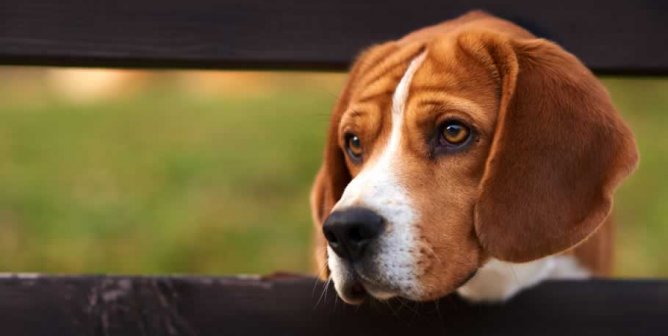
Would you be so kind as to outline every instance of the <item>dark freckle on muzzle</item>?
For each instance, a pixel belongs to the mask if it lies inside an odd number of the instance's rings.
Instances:
[[[366,208],[354,207],[333,212],[326,220],[323,225],[323,233],[327,240],[329,245],[336,254],[343,259],[353,262],[358,261],[364,257],[369,245],[379,237],[385,229],[385,219],[373,211]]]

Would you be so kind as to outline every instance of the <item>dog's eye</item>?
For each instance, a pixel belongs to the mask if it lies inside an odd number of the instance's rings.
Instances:
[[[348,133],[345,138],[346,150],[350,158],[356,163],[360,161],[362,157],[363,151],[362,143],[360,138],[356,134]]]
[[[440,144],[447,146],[460,146],[466,143],[470,139],[471,135],[471,130],[466,126],[460,122],[452,120],[450,121],[446,121],[443,125],[440,132]]]

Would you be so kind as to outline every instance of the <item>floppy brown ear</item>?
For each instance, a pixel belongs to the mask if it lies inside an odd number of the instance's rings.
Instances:
[[[631,132],[616,112],[604,87],[578,59],[555,44],[542,39],[514,39],[493,33],[463,36],[458,40],[463,49],[481,59],[483,65],[488,66],[499,83],[500,102],[496,129],[480,187],[480,197],[475,209],[475,230],[483,248],[492,256],[506,261],[519,262],[529,261],[562,251],[583,241],[601,225],[611,210],[613,192],[622,179],[635,168],[637,157],[635,142]]]

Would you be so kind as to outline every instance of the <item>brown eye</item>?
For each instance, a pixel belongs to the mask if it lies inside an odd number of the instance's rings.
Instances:
[[[458,145],[462,144],[467,141],[470,137],[471,132],[469,128],[457,121],[449,121],[444,124],[441,133],[441,139],[444,144],[454,145]]]
[[[353,134],[346,134],[346,150],[352,161],[357,161],[361,160],[362,155],[363,151],[361,140],[357,135]]]

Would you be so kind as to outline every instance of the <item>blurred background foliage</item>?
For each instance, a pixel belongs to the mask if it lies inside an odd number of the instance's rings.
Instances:
[[[198,273],[202,274],[269,273],[275,271],[311,272],[310,240],[312,227],[308,203],[309,186],[320,162],[328,115],[346,75],[284,72],[145,71],[97,70],[0,67],[0,271],[71,273]],[[621,276],[668,276],[668,161],[668,79],[646,78],[603,78],[615,102],[637,136],[641,154],[640,168],[621,188],[616,199],[617,235],[617,274]]]

